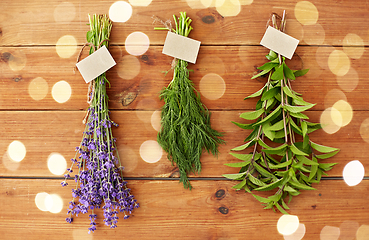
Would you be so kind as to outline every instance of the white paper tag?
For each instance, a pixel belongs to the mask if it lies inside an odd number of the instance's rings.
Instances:
[[[292,37],[270,26],[269,26],[266,31],[260,43],[263,46],[273,51],[282,55],[289,59],[291,59],[296,49],[299,42],[299,40]]]
[[[201,42],[187,37],[182,36],[172,32],[168,32],[164,45],[162,53],[170,56],[173,57],[190,62],[195,64],[199,50]]]
[[[115,65],[116,65],[116,63],[112,57],[108,50],[105,46],[103,46],[87,57],[76,64],[77,67],[79,71],[84,79],[86,83],[88,83],[102,74]]]

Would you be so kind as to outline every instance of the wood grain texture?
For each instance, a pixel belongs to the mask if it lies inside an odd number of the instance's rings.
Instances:
[[[48,156],[53,153],[61,153],[67,161],[68,165],[75,154],[74,148],[80,144],[84,127],[81,121],[85,112],[63,111],[36,112],[26,111],[11,111],[0,114],[0,133],[0,155],[3,163],[0,167],[0,176],[34,176],[51,177],[55,176],[49,170],[47,164]],[[153,127],[151,120],[153,111],[114,111],[111,115],[112,119],[121,125],[117,128],[113,129],[117,142],[120,155],[122,159],[122,164],[126,167],[125,176],[130,177],[178,177],[178,169],[171,165],[164,151],[158,163],[148,163],[143,160],[140,154],[140,147],[146,140],[156,140],[157,132]],[[321,162],[335,162],[340,163],[329,172],[329,176],[342,176],[343,167],[350,161],[357,160],[362,162],[365,168],[369,168],[369,164],[366,160],[369,153],[366,143],[360,134],[360,127],[362,122],[369,117],[369,113],[365,111],[354,111],[354,119],[349,125],[342,128],[336,133],[331,135],[319,130],[311,134],[311,140],[317,143],[339,148],[342,150],[334,157]],[[226,145],[220,146],[218,158],[204,152],[201,159],[203,166],[201,174],[195,177],[219,177],[223,174],[230,173],[236,173],[239,169],[224,166],[224,164],[240,161],[229,154],[230,149],[243,144],[243,140],[248,136],[250,130],[242,130],[230,122],[233,121],[247,123],[238,116],[243,111],[214,111],[212,115],[212,124],[215,129],[225,133]],[[25,159],[19,163],[12,162],[7,156],[8,145],[14,140],[19,140],[26,146],[27,152]],[[307,113],[312,122],[318,122],[321,112],[316,110]],[[143,152],[150,156],[157,154],[153,149],[153,153]],[[251,148],[243,152],[249,153]]]
[[[88,216],[79,216],[72,225],[64,222],[67,205],[71,198],[72,180],[68,187],[61,188],[62,175],[55,175],[48,169],[48,157],[55,152],[65,157],[68,166],[81,139],[84,126],[81,122],[86,108],[87,86],[78,72],[72,72],[79,51],[86,40],[88,14],[107,14],[114,0],[87,1],[37,0],[30,1],[2,0],[0,4],[0,211],[0,239],[176,239],[240,240],[245,239],[297,240],[301,238],[285,238],[277,232],[276,224],[281,214],[266,210],[249,194],[234,191],[232,187],[237,182],[221,179],[222,174],[239,171],[223,164],[239,161],[228,153],[231,149],[242,144],[249,132],[236,127],[231,121],[247,122],[238,117],[241,113],[255,109],[256,99],[242,100],[259,89],[265,84],[266,78],[250,80],[258,72],[257,67],[265,63],[268,50],[259,45],[271,13],[287,12],[287,33],[301,41],[295,55],[288,65],[293,69],[310,68],[308,74],[293,82],[292,89],[303,94],[304,100],[317,104],[307,114],[313,122],[319,122],[323,112],[340,99],[351,105],[353,117],[349,124],[332,135],[320,130],[311,134],[311,141],[341,149],[340,154],[323,161],[339,163],[329,172],[330,178],[325,178],[319,185],[313,184],[317,191],[304,191],[292,200],[290,214],[297,215],[306,229],[304,240],[328,240],[320,235],[324,228],[341,232],[333,239],[367,239],[368,231],[357,235],[359,226],[367,229],[369,225],[367,208],[369,183],[366,177],[358,186],[350,187],[341,179],[343,170],[348,162],[358,159],[368,170],[369,140],[368,81],[369,71],[367,67],[369,42],[368,1],[330,0],[301,1],[297,0],[255,1],[213,1],[209,8],[204,7],[199,0],[153,0],[147,7],[133,5],[132,16],[126,23],[113,23],[110,51],[118,64],[106,73],[112,86],[108,91],[111,116],[120,126],[113,130],[129,187],[141,205],[129,220],[118,222],[118,228],[113,230],[103,226],[102,218],[98,217],[98,230],[92,235],[88,235]],[[225,134],[226,145],[220,146],[218,158],[204,152],[201,160],[203,168],[200,175],[191,175],[193,191],[185,190],[178,180],[178,171],[167,159],[164,152],[157,163],[147,163],[140,154],[156,154],[157,150],[139,150],[145,141],[156,140],[158,121],[157,114],[163,104],[159,99],[159,92],[171,81],[172,71],[166,75],[161,72],[170,70],[172,58],[161,53],[167,32],[154,30],[153,15],[166,20],[183,10],[193,19],[191,37],[202,42],[196,65],[189,64],[191,79],[201,95],[202,101],[212,112],[212,126]],[[36,194],[41,192],[59,195],[63,201],[63,210],[56,214],[38,209],[35,203]],[[128,54],[126,40],[132,32],[143,32],[149,39],[148,51],[141,55],[135,56]],[[66,81],[71,89],[71,96],[65,103],[57,103],[53,97],[53,88],[59,81]],[[15,140],[22,142],[26,149],[25,157],[20,163],[9,160],[8,145]],[[73,50],[67,58],[60,58],[56,50],[58,39],[67,35],[76,39],[66,47]],[[239,10],[235,17],[226,16],[215,2],[228,4],[229,10]],[[224,85],[213,83],[214,77],[205,85],[203,78],[209,74],[224,81]],[[294,8],[301,3],[316,6],[298,13]],[[316,16],[316,20],[305,25],[300,22]],[[207,94],[214,94],[220,97],[211,100]],[[88,51],[84,50],[82,58],[86,57]],[[37,77],[41,85],[34,84]]]
[[[98,229],[91,237],[87,233],[89,221],[87,215],[79,215],[71,225],[65,222],[66,210],[71,199],[70,187],[60,187],[59,180],[1,179],[1,185],[0,198],[2,203],[0,207],[1,214],[0,227],[3,239],[37,239],[41,236],[45,236],[49,239],[158,239],[283,239],[283,235],[278,234],[276,225],[280,214],[265,210],[251,195],[243,192],[237,192],[231,189],[232,184],[228,181],[193,181],[194,190],[190,191],[184,190],[176,181],[129,181],[129,185],[141,206],[135,210],[132,217],[127,220],[119,219],[117,228],[113,230],[103,226],[102,215],[98,210],[97,225]],[[292,200],[290,213],[298,216],[300,223],[305,224],[306,231],[304,239],[311,240],[320,239],[320,232],[326,225],[338,228],[345,222],[350,221],[355,223],[357,227],[369,224],[364,208],[369,199],[367,193],[369,186],[367,182],[354,187],[349,187],[342,181],[322,181],[319,187],[319,191],[306,191]],[[36,193],[45,192],[49,194],[57,194],[63,199],[63,208],[61,212],[56,214],[39,210],[35,203]],[[354,239],[357,228],[351,230],[350,239]],[[342,228],[341,237],[346,231]]]
[[[2,56],[0,63],[0,72],[2,76],[0,80],[0,108],[12,110],[25,109],[33,109],[46,110],[50,109],[69,110],[80,110],[86,108],[86,102],[87,86],[79,73],[74,73],[73,69],[77,56],[77,51],[71,58],[63,59],[58,56],[54,47],[21,47],[17,48],[0,48],[0,56]],[[265,55],[269,52],[264,47],[258,46],[205,46],[200,49],[197,65],[190,64],[189,68],[195,71],[189,75],[202,96],[203,103],[210,109],[228,110],[233,109],[251,109],[255,107],[256,100],[242,101],[245,97],[259,90],[265,83],[266,79],[262,78],[251,80],[252,76],[258,73],[257,67],[266,63]],[[333,101],[344,97],[351,105],[354,110],[368,110],[366,91],[369,87],[369,83],[365,80],[365,76],[369,75],[369,69],[364,66],[369,59],[369,55],[365,55],[358,59],[351,59],[348,66],[355,74],[348,73],[343,77],[338,77],[329,70],[328,65],[329,54],[334,50],[330,47],[298,47],[296,56],[288,63],[292,69],[309,68],[309,72],[292,83],[292,88],[303,95],[305,100],[317,104],[312,110],[323,110],[333,105]],[[112,86],[108,91],[110,99],[110,109],[141,110],[155,110],[163,104],[158,97],[162,88],[168,85],[172,78],[172,71],[166,75],[162,72],[170,69],[172,58],[161,53],[163,47],[151,46],[145,54],[137,57],[128,55],[124,47],[112,46],[111,51],[117,65],[107,72],[107,76]],[[204,96],[203,91],[208,91],[214,87],[206,83],[201,89],[200,84],[203,77],[208,74],[217,74],[225,81],[225,92],[219,99],[209,100]],[[60,81],[67,81],[71,87],[72,95],[66,103],[59,103],[54,100],[51,93],[54,85]],[[38,101],[32,99],[29,93],[30,82],[37,77],[43,78],[47,83],[48,89],[45,98]],[[10,67],[9,55],[19,54],[26,61],[24,69],[13,71]],[[123,71],[123,75],[124,79],[118,75]],[[85,50],[83,57],[87,56],[87,50]],[[342,46],[335,49],[342,51]],[[124,59],[129,56],[129,60]]]
[[[281,14],[285,9],[289,19],[296,20],[294,12],[297,1],[281,0],[271,2],[261,1],[255,1],[250,5],[241,5],[237,16],[229,17],[224,17],[213,7],[202,9],[197,9],[201,1],[193,0],[178,0],[169,2],[162,0],[154,0],[148,7],[133,6],[133,15],[126,23],[115,23],[111,41],[118,44],[124,44],[126,36],[135,31],[142,31],[148,35],[152,44],[163,44],[165,36],[154,31],[152,15],[156,15],[164,20],[172,20],[172,15],[177,14],[181,11],[186,11],[193,20],[194,30],[190,37],[200,40],[204,45],[232,45],[237,44],[258,45],[265,30],[266,22],[273,11]],[[47,4],[43,1],[16,1],[4,0],[0,6],[2,12],[0,16],[2,34],[0,38],[0,45],[54,45],[62,35],[73,35],[79,44],[83,44],[85,40],[85,33],[88,29],[88,20],[87,16],[94,13],[107,14],[111,5],[114,1],[105,0],[101,1],[92,1],[87,4],[81,1],[71,0],[73,7],[65,9],[75,12],[74,16],[70,16],[67,20],[56,21],[55,10],[61,2],[53,0]],[[369,6],[366,1],[355,1],[355,4],[348,0],[342,1],[311,1],[315,6],[319,14],[317,22],[324,33],[324,45],[341,45],[344,38],[348,33],[358,34],[363,39],[365,44],[368,45],[368,35],[367,31],[369,24],[366,20],[366,16]],[[193,10],[189,5],[196,7]],[[298,29],[303,28],[300,24]]]

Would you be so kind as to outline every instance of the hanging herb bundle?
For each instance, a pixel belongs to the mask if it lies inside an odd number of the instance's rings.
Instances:
[[[161,91],[160,98],[165,102],[161,112],[161,128],[157,137],[158,142],[161,146],[168,154],[168,159],[178,166],[180,175],[180,182],[183,182],[184,188],[192,188],[187,175],[192,172],[198,174],[201,170],[201,165],[200,158],[204,149],[210,152],[214,155],[218,155],[218,145],[225,142],[220,138],[223,134],[213,129],[210,124],[210,113],[206,107],[201,102],[200,96],[189,77],[188,63],[180,59],[174,59],[175,63],[174,69],[173,78],[169,85]],[[178,22],[174,14],[175,29],[165,28],[154,28],[157,29],[164,29],[175,32],[177,34],[187,37],[192,29],[190,25],[192,20],[186,16],[186,12],[181,12]]]
[[[78,167],[78,172],[75,176],[76,188],[72,190],[73,199],[70,203],[66,220],[70,224],[73,220],[72,215],[78,216],[81,213],[88,213],[91,209],[89,233],[96,231],[96,217],[95,210],[102,206],[105,225],[115,228],[118,220],[118,212],[124,213],[124,219],[128,218],[133,209],[139,206],[126,184],[123,178],[123,170],[117,150],[116,145],[116,140],[113,136],[111,126],[119,126],[110,119],[108,105],[108,97],[106,91],[106,85],[110,84],[106,77],[105,72],[90,83],[91,91],[88,97],[89,107],[84,121],[86,126],[80,146],[76,148],[76,154],[72,160],[72,166],[67,169],[68,173],[64,175],[66,179],[62,182],[62,186],[68,185],[67,181],[74,166]],[[87,32],[87,40],[90,47],[90,54],[103,45],[107,47],[112,24],[106,15],[93,15],[92,18],[89,16],[90,31]]]
[[[267,75],[267,82],[261,89],[244,99],[259,97],[255,111],[242,113],[240,117],[247,120],[255,120],[248,124],[234,123],[241,128],[251,130],[250,135],[245,139],[246,143],[231,150],[241,151],[252,147],[252,152],[247,154],[235,153],[230,154],[243,161],[239,162],[226,164],[227,166],[241,168],[238,174],[224,174],[225,178],[242,181],[232,188],[239,190],[243,189],[250,193],[268,209],[277,209],[282,213],[287,214],[286,209],[289,209],[285,200],[289,196],[288,204],[294,196],[299,195],[301,190],[314,190],[311,183],[319,183],[322,175],[333,167],[336,163],[319,163],[319,159],[326,159],[338,153],[339,149],[316,144],[309,139],[309,133],[321,128],[320,124],[309,122],[308,117],[303,112],[311,108],[315,105],[304,101],[300,94],[292,90],[291,83],[297,77],[305,75],[309,70],[292,70],[288,67],[284,58],[272,51],[265,57],[270,61],[257,68],[262,71],[251,79]],[[277,26],[277,18],[273,13],[272,18],[273,26],[281,31],[285,28],[285,17],[282,18],[279,29]],[[273,194],[268,197],[262,197],[254,194],[254,191],[270,191],[274,190]]]

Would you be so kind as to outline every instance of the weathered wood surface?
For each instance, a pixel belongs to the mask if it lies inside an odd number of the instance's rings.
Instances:
[[[3,165],[0,165],[0,174],[4,176],[29,176],[56,177],[49,170],[46,163],[49,155],[53,153],[61,153],[67,161],[68,165],[75,154],[74,148],[80,144],[84,127],[81,121],[85,112],[65,111],[20,111],[11,111],[0,114],[0,133],[0,154],[5,157],[8,145],[14,140],[19,140],[26,146],[27,154],[23,161],[13,164],[3,156]],[[157,163],[148,163],[143,160],[140,154],[140,147],[146,140],[156,140],[157,131],[153,127],[151,119],[154,111],[114,111],[111,118],[121,125],[113,130],[116,138],[123,166],[126,166],[125,176],[130,177],[178,177],[178,171],[168,160],[164,151],[161,158]],[[365,160],[369,154],[369,149],[360,134],[360,125],[369,115],[368,111],[354,111],[354,119],[349,125],[342,128],[335,134],[327,134],[322,129],[311,134],[311,140],[317,143],[328,145],[334,147],[341,148],[341,152],[333,158],[328,159],[321,162],[335,162],[340,163],[329,172],[329,176],[342,176],[342,170],[349,161],[358,160],[364,164],[365,168],[369,168],[369,163]],[[226,145],[222,145],[219,149],[220,153],[217,158],[204,152],[202,158],[203,168],[201,174],[195,177],[219,177],[226,173],[235,173],[238,169],[225,166],[223,164],[239,161],[229,154],[230,149],[243,144],[243,140],[248,136],[250,130],[242,130],[230,122],[234,121],[247,123],[238,116],[243,111],[213,111],[212,118],[212,124],[215,129],[225,133]],[[320,111],[312,111],[307,113],[312,122],[319,122]],[[155,150],[152,155],[156,154]]]
[[[47,162],[51,153],[60,153],[68,163],[81,139],[84,127],[81,122],[86,108],[87,87],[79,73],[73,70],[78,53],[85,41],[87,14],[100,13],[107,14],[114,1],[38,1],[17,1],[1,0],[0,5],[0,231],[1,239],[217,239],[283,239],[296,240],[301,238],[285,238],[277,232],[276,224],[281,214],[264,210],[252,196],[232,189],[235,182],[219,179],[224,173],[234,173],[238,170],[223,165],[238,161],[228,153],[242,143],[248,132],[233,125],[231,121],[243,122],[239,115],[254,108],[256,101],[242,99],[263,87],[265,79],[250,80],[264,62],[268,49],[258,46],[271,13],[286,10],[288,19],[286,32],[300,40],[295,57],[288,63],[293,69],[310,68],[309,74],[292,83],[293,90],[303,94],[304,100],[317,104],[307,114],[313,122],[319,122],[323,112],[338,100],[345,100],[353,108],[343,114],[353,114],[351,122],[332,135],[320,130],[311,134],[312,141],[342,149],[338,155],[323,161],[340,163],[327,173],[333,178],[323,180],[314,191],[305,191],[291,202],[289,214],[297,215],[307,230],[303,239],[367,239],[369,226],[367,205],[368,201],[368,179],[363,180],[358,186],[350,187],[341,179],[344,166],[352,160],[359,160],[366,170],[365,176],[369,176],[368,148],[369,138],[368,82],[366,78],[369,74],[367,49],[369,42],[368,2],[363,0],[319,1],[280,0],[276,1],[242,0],[214,1],[208,9],[202,6],[210,1],[188,0],[165,1],[154,0],[147,6],[133,6],[133,16],[126,23],[114,23],[110,51],[118,64],[106,73],[112,86],[108,91],[112,119],[121,125],[114,130],[129,186],[141,205],[130,220],[119,222],[116,230],[106,229],[100,217],[97,231],[92,235],[87,234],[88,216],[80,216],[70,225],[64,222],[66,209],[70,200],[72,184],[64,188],[60,186],[61,177],[50,172]],[[203,103],[212,111],[212,124],[214,128],[225,133],[227,144],[221,146],[218,159],[204,152],[201,160],[203,164],[201,175],[192,175],[193,191],[184,190],[176,178],[179,174],[163,153],[157,163],[147,163],[140,152],[141,145],[147,140],[156,140],[159,110],[163,103],[157,95],[171,80],[171,71],[166,76],[162,72],[170,69],[172,58],[161,54],[166,32],[154,30],[153,14],[165,20],[184,10],[193,20],[191,37],[202,42],[197,63],[188,65],[195,71],[189,75],[202,96]],[[35,205],[35,195],[40,192],[60,195],[63,200],[63,210],[57,214],[41,211]],[[125,42],[128,35],[137,31],[148,35],[150,45],[144,54],[137,56],[129,55]],[[58,81],[66,81],[71,88],[70,98],[64,103],[55,102],[52,88]],[[7,152],[9,144],[15,140],[22,142],[26,148],[25,158],[19,163],[10,160]],[[73,50],[67,58],[60,58],[56,50],[58,40],[65,35],[71,35],[76,40],[67,47]],[[239,13],[234,16],[222,16],[215,6],[216,2],[228,4],[230,11],[239,8]],[[201,80],[209,73],[225,82],[216,87]],[[306,14],[307,19],[317,17],[316,23],[304,25],[297,18]],[[298,3],[314,5],[316,9],[304,9],[299,13],[294,12]],[[207,98],[206,93],[217,93],[220,87],[226,91],[213,100]],[[324,227],[332,230],[330,238],[321,234]],[[32,85],[35,78],[42,78],[41,85]],[[81,57],[88,56],[86,49]],[[155,148],[151,154],[159,154]],[[339,237],[334,234],[340,231]]]
[[[0,72],[2,76],[0,83],[0,109],[56,109],[73,110],[86,108],[86,102],[87,86],[78,72],[74,73],[73,69],[78,53],[67,59],[59,58],[54,47],[21,47],[17,48],[0,48]],[[257,73],[256,67],[263,65],[266,61],[265,55],[269,52],[262,46],[227,46],[213,47],[205,46],[200,49],[197,65],[189,64],[194,71],[190,76],[196,87],[202,93],[199,87],[201,79],[208,74],[216,74],[223,78],[225,85],[225,93],[220,99],[210,100],[202,95],[203,102],[210,109],[252,109],[255,105],[255,100],[242,101],[245,97],[259,90],[265,83],[265,79],[251,80],[251,77]],[[172,71],[166,75],[161,72],[170,70],[172,58],[162,54],[162,47],[151,46],[145,54],[137,57],[129,56],[137,61],[128,61],[128,67],[122,59],[127,53],[124,47],[114,46],[110,48],[117,63],[107,74],[112,86],[108,91],[111,109],[150,110],[156,109],[162,105],[158,96],[162,88],[168,85],[172,77]],[[358,59],[351,60],[350,66],[358,75],[348,74],[344,77],[338,77],[329,70],[328,65],[329,54],[333,51],[333,47],[298,47],[296,56],[292,59],[290,65],[292,69],[310,68],[308,74],[297,79],[292,85],[293,89],[303,95],[305,100],[317,104],[312,110],[323,110],[327,107],[325,103],[331,99],[339,98],[343,94],[354,110],[368,110],[365,91],[369,88],[369,83],[365,80],[365,76],[369,75],[369,69],[365,67],[365,63],[369,61],[369,56],[365,55]],[[67,81],[72,89],[71,98],[66,102],[61,104],[55,101],[51,94],[51,90],[55,83],[62,80]],[[48,84],[47,96],[39,101],[31,99],[28,89],[31,81],[38,77],[45,79]],[[13,60],[9,60],[9,55],[21,53],[26,62],[24,68],[18,71],[13,71],[9,66]],[[126,71],[123,79],[118,75],[122,70]],[[340,90],[341,94],[331,93],[333,89]],[[205,89],[211,89],[212,85],[205,85]],[[338,51],[343,47],[336,47]],[[83,56],[87,55],[86,49]]]
[[[119,219],[117,228],[113,230],[103,225],[102,213],[98,212],[97,226],[98,230],[90,236],[87,232],[89,222],[87,214],[74,218],[74,223],[69,224],[64,221],[71,196],[70,191],[71,187],[60,187],[60,180],[30,179],[0,179],[1,186],[0,197],[1,202],[0,209],[1,214],[0,229],[3,239],[39,239],[41,235],[51,240],[64,238],[76,240],[81,239],[243,239],[284,239],[277,231],[277,222],[280,214],[276,214],[269,210],[263,210],[261,205],[251,195],[240,192],[236,192],[231,189],[232,183],[228,181],[193,181],[194,190],[190,191],[185,190],[175,181],[129,181],[129,185],[141,205],[128,220]],[[367,182],[354,187],[348,187],[344,181],[325,181],[321,182],[317,191],[307,191],[292,200],[290,213],[298,216],[301,224],[305,224],[306,232],[304,239],[311,240],[320,239],[320,234],[323,228],[327,226],[341,229],[341,239],[355,239],[356,232],[360,226],[369,224],[365,206],[369,198],[367,193],[369,186]],[[63,207],[60,213],[53,213],[40,211],[35,204],[36,193],[45,192],[49,194],[57,194],[63,199]],[[352,226],[351,230],[344,228],[349,222]]]
[[[147,7],[134,6],[132,17],[125,23],[119,23],[115,24],[112,36],[112,42],[119,44],[124,44],[126,36],[135,31],[143,31],[148,35],[152,44],[162,44],[165,38],[163,33],[159,34],[153,30],[153,14],[164,20],[172,20],[172,15],[184,10],[194,20],[193,24],[195,31],[190,35],[194,38],[201,40],[204,45],[232,45],[237,44],[258,45],[265,30],[266,21],[272,12],[280,13],[286,9],[289,19],[295,19],[294,12],[297,0],[259,1],[234,1],[234,6],[239,2],[252,2],[252,5],[241,5],[238,16],[224,17],[217,12],[215,7],[197,9],[201,4],[199,0],[179,0],[169,2],[164,0],[154,1]],[[85,40],[85,33],[88,29],[87,22],[87,15],[93,13],[107,14],[111,5],[115,1],[93,1],[88,4],[75,0],[71,0],[72,6],[67,8],[66,16],[58,21],[56,10],[61,1],[48,1],[48,5],[43,1],[22,1],[21,5],[18,1],[3,0],[0,4],[1,11],[0,20],[1,36],[0,45],[54,45],[62,35],[73,35],[77,40],[78,44],[83,44]],[[360,35],[363,39],[365,44],[368,45],[367,31],[369,24],[366,20],[369,7],[367,1],[355,1],[355,5],[350,1],[311,1],[315,6],[318,13],[318,22],[320,26],[314,29],[324,32],[324,45],[341,45],[345,36],[350,32]],[[305,38],[311,39],[314,34],[309,27],[305,27],[306,33]],[[302,28],[300,23],[295,31],[299,37]]]

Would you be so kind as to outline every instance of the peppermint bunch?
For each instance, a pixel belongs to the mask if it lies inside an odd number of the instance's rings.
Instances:
[[[268,209],[277,209],[282,213],[287,214],[288,204],[293,197],[299,195],[302,190],[315,190],[311,184],[320,182],[322,175],[328,175],[324,172],[331,170],[336,163],[323,163],[322,160],[332,157],[338,153],[339,149],[318,144],[310,140],[309,134],[321,128],[320,124],[308,121],[309,117],[302,113],[316,105],[304,101],[302,95],[292,90],[292,83],[296,78],[305,75],[309,70],[292,70],[288,67],[284,57],[270,51],[266,58],[270,61],[257,68],[261,71],[251,79],[267,75],[265,84],[260,90],[244,99],[260,98],[256,105],[256,110],[243,113],[239,117],[254,122],[248,123],[235,123],[239,128],[250,130],[250,133],[246,139],[244,144],[232,149],[231,155],[242,162],[228,163],[227,166],[240,168],[239,172],[234,174],[223,174],[226,178],[241,181],[232,188],[239,190],[242,189],[251,194]],[[279,29],[276,23],[276,15],[273,14],[272,22],[274,27],[283,32],[285,25],[285,19],[283,16]],[[266,197],[255,195],[254,191],[267,191],[270,195]]]
[[[123,170],[116,146],[116,140],[112,134],[112,126],[119,126],[110,119],[108,105],[108,97],[106,91],[106,85],[110,84],[104,72],[91,83],[92,89],[89,95],[90,106],[87,111],[84,134],[80,146],[76,148],[76,154],[72,160],[72,166],[67,169],[68,173],[64,175],[65,179],[61,184],[67,186],[67,179],[69,179],[74,167],[78,167],[78,172],[74,177],[76,184],[76,188],[72,190],[73,199],[70,203],[66,220],[70,224],[73,220],[73,215],[77,216],[81,213],[83,214],[88,213],[91,209],[89,233],[96,231],[96,221],[97,215],[94,211],[102,206],[105,225],[115,228],[119,218],[117,213],[122,212],[126,220],[133,210],[139,206],[123,178]],[[93,15],[92,19],[89,15],[90,26],[90,30],[87,34],[87,41],[91,44],[90,55],[97,48],[103,45],[108,46],[108,42],[112,25],[108,17],[104,15]]]

